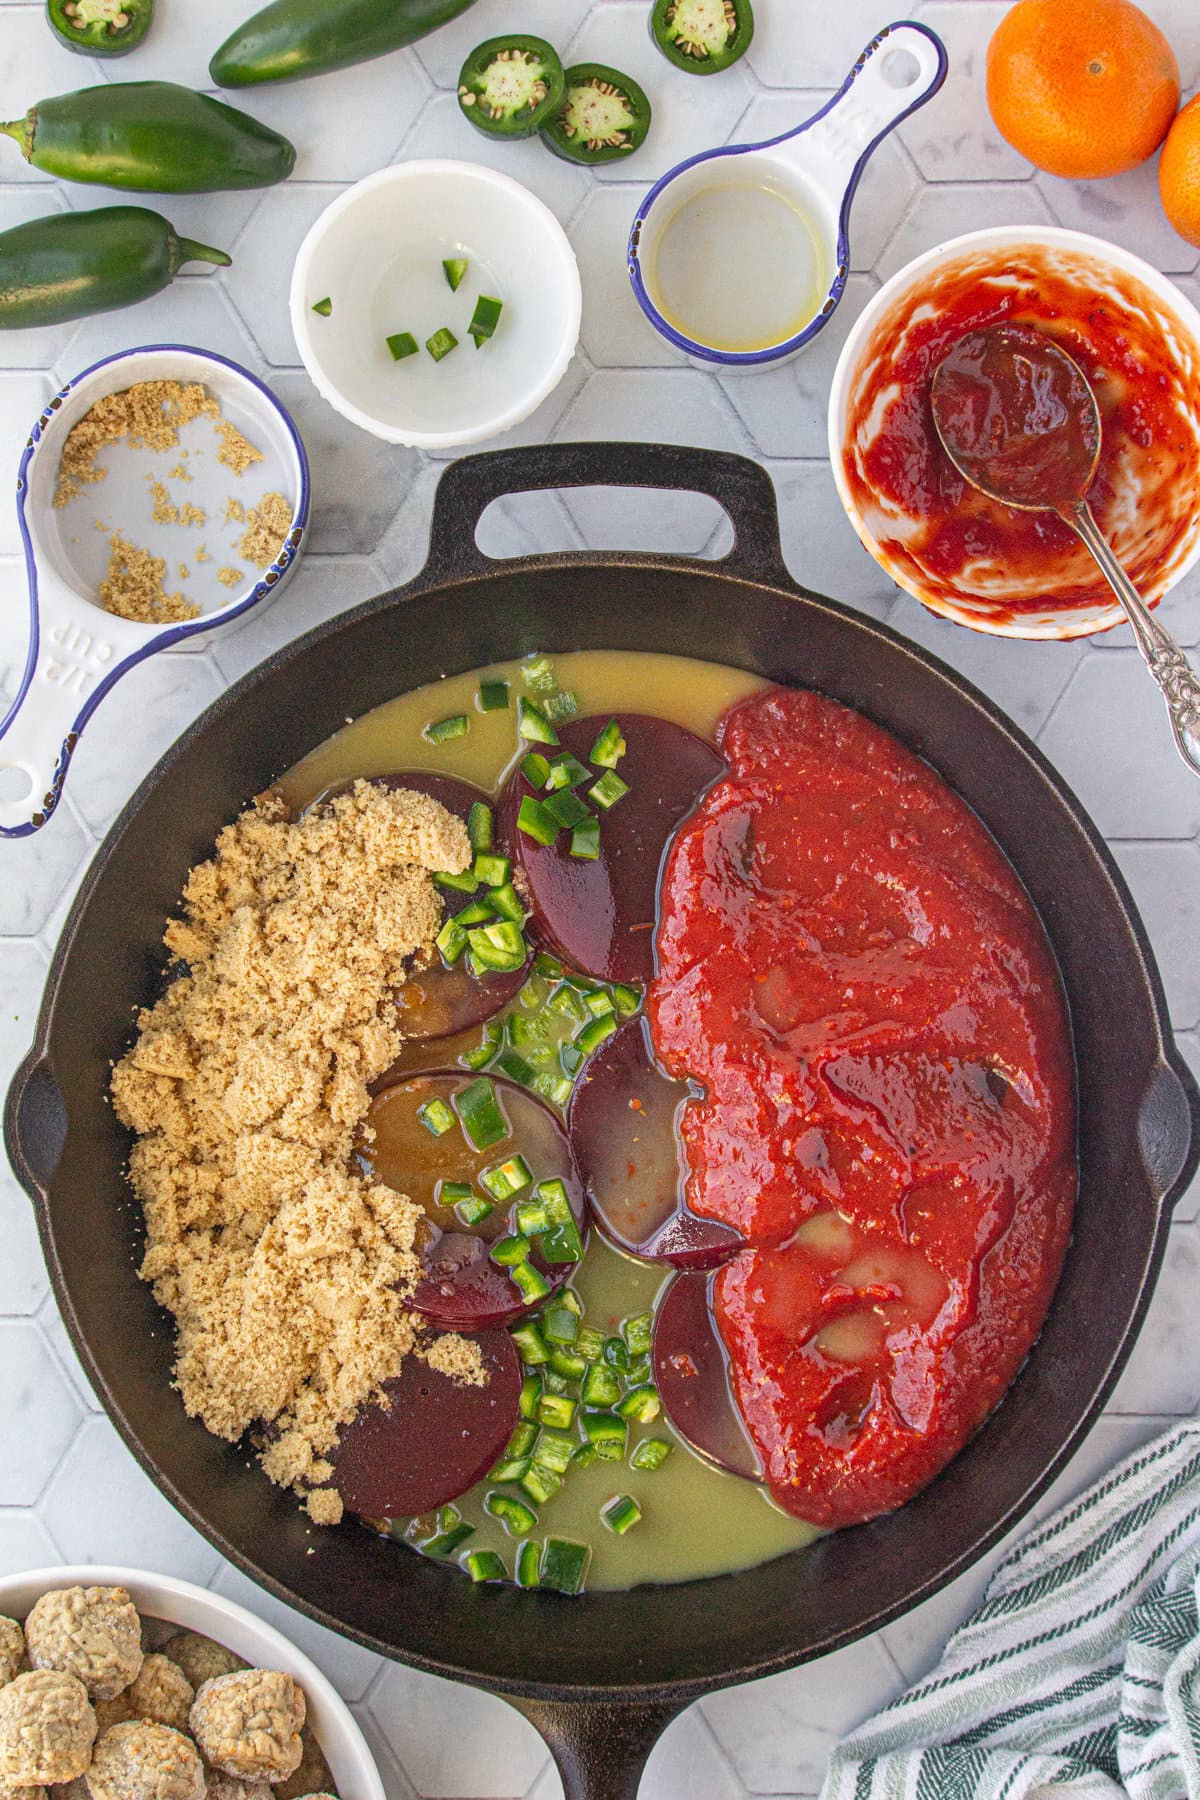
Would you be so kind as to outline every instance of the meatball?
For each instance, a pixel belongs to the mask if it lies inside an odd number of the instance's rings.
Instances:
[[[273,1791],[278,1800],[300,1800],[304,1796],[319,1794],[332,1794],[334,1790],[333,1778],[323,1753],[310,1727],[306,1722],[301,1732],[302,1756],[301,1762],[292,1775],[274,1786]]]
[[[246,1669],[247,1665],[243,1659],[208,1637],[189,1631],[182,1631],[169,1638],[161,1647],[161,1653],[181,1669],[196,1692],[208,1680]]]
[[[270,1800],[275,1791],[264,1780],[247,1782],[211,1769],[206,1769],[207,1791],[206,1800]]]
[[[74,1674],[48,1670],[35,1670],[20,1674],[0,1690],[0,1783],[13,1787],[32,1787],[69,1782],[87,1769],[98,1726],[83,1683]]]
[[[26,1619],[25,1632],[30,1660],[35,1670],[60,1670],[76,1675],[84,1684],[92,1700],[111,1700],[135,1679],[142,1665],[141,1622],[126,1589],[77,1586],[50,1591],[38,1600]]]
[[[25,1654],[25,1639],[22,1627],[16,1620],[0,1615],[0,1687],[11,1682],[20,1671]]]
[[[162,1653],[152,1653],[145,1656],[141,1669],[133,1682],[111,1705],[123,1704],[127,1707],[126,1718],[139,1719],[169,1726],[180,1732],[187,1732],[189,1712],[195,1697],[195,1690],[183,1671]]]
[[[305,1720],[306,1704],[303,1691],[288,1674],[274,1671],[249,1669],[204,1682],[189,1713],[191,1732],[206,1761],[219,1771],[245,1779],[284,1780],[297,1769],[304,1754],[300,1734]]]
[[[111,1699],[93,1701],[93,1708],[97,1721],[97,1736],[101,1735],[114,1725],[127,1722],[136,1716],[130,1707],[127,1697],[128,1689]]]
[[[47,1790],[41,1786],[11,1787],[0,1784],[0,1800],[47,1800]]]
[[[205,1770],[195,1746],[181,1733],[161,1724],[140,1720],[114,1725],[98,1739],[86,1779],[91,1800],[205,1800]]]

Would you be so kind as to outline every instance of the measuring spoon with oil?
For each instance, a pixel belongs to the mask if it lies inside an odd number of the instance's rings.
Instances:
[[[29,585],[29,637],[26,661],[15,698],[0,721],[0,837],[25,837],[45,824],[56,808],[81,730],[121,676],[158,651],[181,647],[237,620],[278,592],[298,560],[309,515],[309,473],[303,444],[292,420],[274,395],[249,372],[215,353],[184,346],[161,345],[134,349],[96,364],[71,381],[51,400],[33,426],[18,468],[17,505]],[[156,380],[202,384],[227,420],[261,453],[243,511],[269,491],[282,493],[293,514],[282,546],[267,569],[248,573],[221,521],[238,480],[220,463],[211,422],[205,421],[211,446],[187,454],[187,488],[174,490],[203,516],[211,548],[198,568],[199,527],[190,540],[172,523],[154,533],[149,485],[172,475],[162,454],[115,444],[101,454],[107,477],[65,507],[55,505],[63,450],[71,429],[104,397]],[[162,558],[171,572],[186,557],[189,593],[201,610],[197,617],[176,623],[141,623],[106,612],[98,594],[114,529]]]
[[[941,40],[924,25],[899,21],[883,28],[863,50],[841,88],[819,111],[790,131],[762,143],[717,147],[678,164],[655,184],[639,207],[628,242],[628,271],[635,295],[647,319],[669,343],[703,365],[754,369],[772,365],[801,351],[829,321],[844,291],[849,272],[849,217],[855,193],[869,158],[883,138],[934,95],[945,80],[949,60]]]

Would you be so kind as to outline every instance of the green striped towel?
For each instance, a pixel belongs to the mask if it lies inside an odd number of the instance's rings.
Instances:
[[[1017,1544],[994,1573],[981,1606],[956,1630],[934,1671],[846,1739],[832,1758],[820,1800],[1032,1800],[1062,1792],[1077,1800],[1200,1800],[1200,1423],[1188,1422],[1134,1454],[1077,1500]]]

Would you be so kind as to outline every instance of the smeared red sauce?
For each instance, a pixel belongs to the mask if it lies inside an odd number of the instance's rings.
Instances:
[[[1070,506],[1085,488],[1101,442],[1098,416],[1083,372],[1044,334],[1029,325],[1009,324],[971,332],[956,342],[935,372],[932,390],[933,414],[943,446],[964,475],[1006,503],[1042,508]]]
[[[692,1210],[735,1227],[750,1243],[715,1275],[714,1308],[737,1400],[777,1501],[792,1513],[827,1527],[859,1522],[902,1504],[955,1454],[1009,1384],[1039,1329],[1065,1253],[1076,1182],[1072,1070],[1065,1006],[1043,930],[1015,875],[975,816],[927,766],[863,717],[811,693],[773,689],[732,709],[721,735],[731,774],[713,787],[679,831],[664,865],[656,976],[647,1007],[656,1049],[669,1073],[701,1082],[706,1096],[687,1107],[681,1124]]]
[[[1200,379],[1195,348],[1174,316],[1137,278],[1080,257],[1021,247],[968,256],[931,276],[889,308],[867,340],[852,386],[844,445],[846,479],[857,510],[897,578],[949,610],[985,612],[995,619],[1112,604],[1111,594],[1091,559],[1064,522],[1051,513],[1019,513],[983,497],[962,479],[937,440],[928,396],[935,368],[958,338],[984,326],[1009,321],[1032,325],[1055,339],[1077,361],[1098,395],[1102,427],[1101,453],[1088,501],[1119,557],[1148,598],[1159,598],[1194,541],[1200,496]]]

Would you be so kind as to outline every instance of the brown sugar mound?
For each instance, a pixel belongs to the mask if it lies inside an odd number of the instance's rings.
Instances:
[[[117,531],[110,539],[110,560],[107,574],[99,586],[99,596],[106,611],[132,621],[148,623],[175,623],[197,618],[200,607],[186,598],[181,591],[168,595],[165,589],[166,562],[143,548],[129,543]]]
[[[368,1085],[390,1065],[400,1048],[393,991],[430,958],[443,907],[431,873],[465,870],[472,856],[464,824],[427,796],[360,783],[291,823],[270,806],[253,807],[220,834],[213,859],[193,869],[183,893],[183,916],[168,926],[164,942],[187,969],[140,1018],[137,1042],[113,1072],[112,1091],[117,1117],[138,1134],[128,1173],[146,1214],[147,1245],[141,1273],[177,1320],[176,1382],[187,1410],[217,1435],[233,1441],[258,1421],[271,1427],[261,1461],[271,1480],[303,1490],[332,1474],[326,1457],[339,1432],[414,1350],[429,1351],[422,1324],[402,1303],[419,1274],[413,1247],[419,1207],[357,1171],[352,1154],[369,1109]],[[465,1381],[484,1379],[476,1349],[453,1338],[437,1351]],[[327,1504],[318,1501],[321,1522],[332,1522]]]
[[[69,432],[60,462],[54,504],[59,509],[81,494],[83,487],[105,480],[107,471],[95,461],[100,450],[125,438],[132,446],[164,452],[178,445],[180,430],[200,415],[220,419],[219,405],[201,384],[186,384],[169,380],[151,380],[100,398]]]
[[[282,493],[273,491],[265,495],[258,506],[250,508],[247,520],[247,530],[235,546],[236,555],[260,569],[265,569],[274,561],[282,548],[292,524],[292,508]]]

